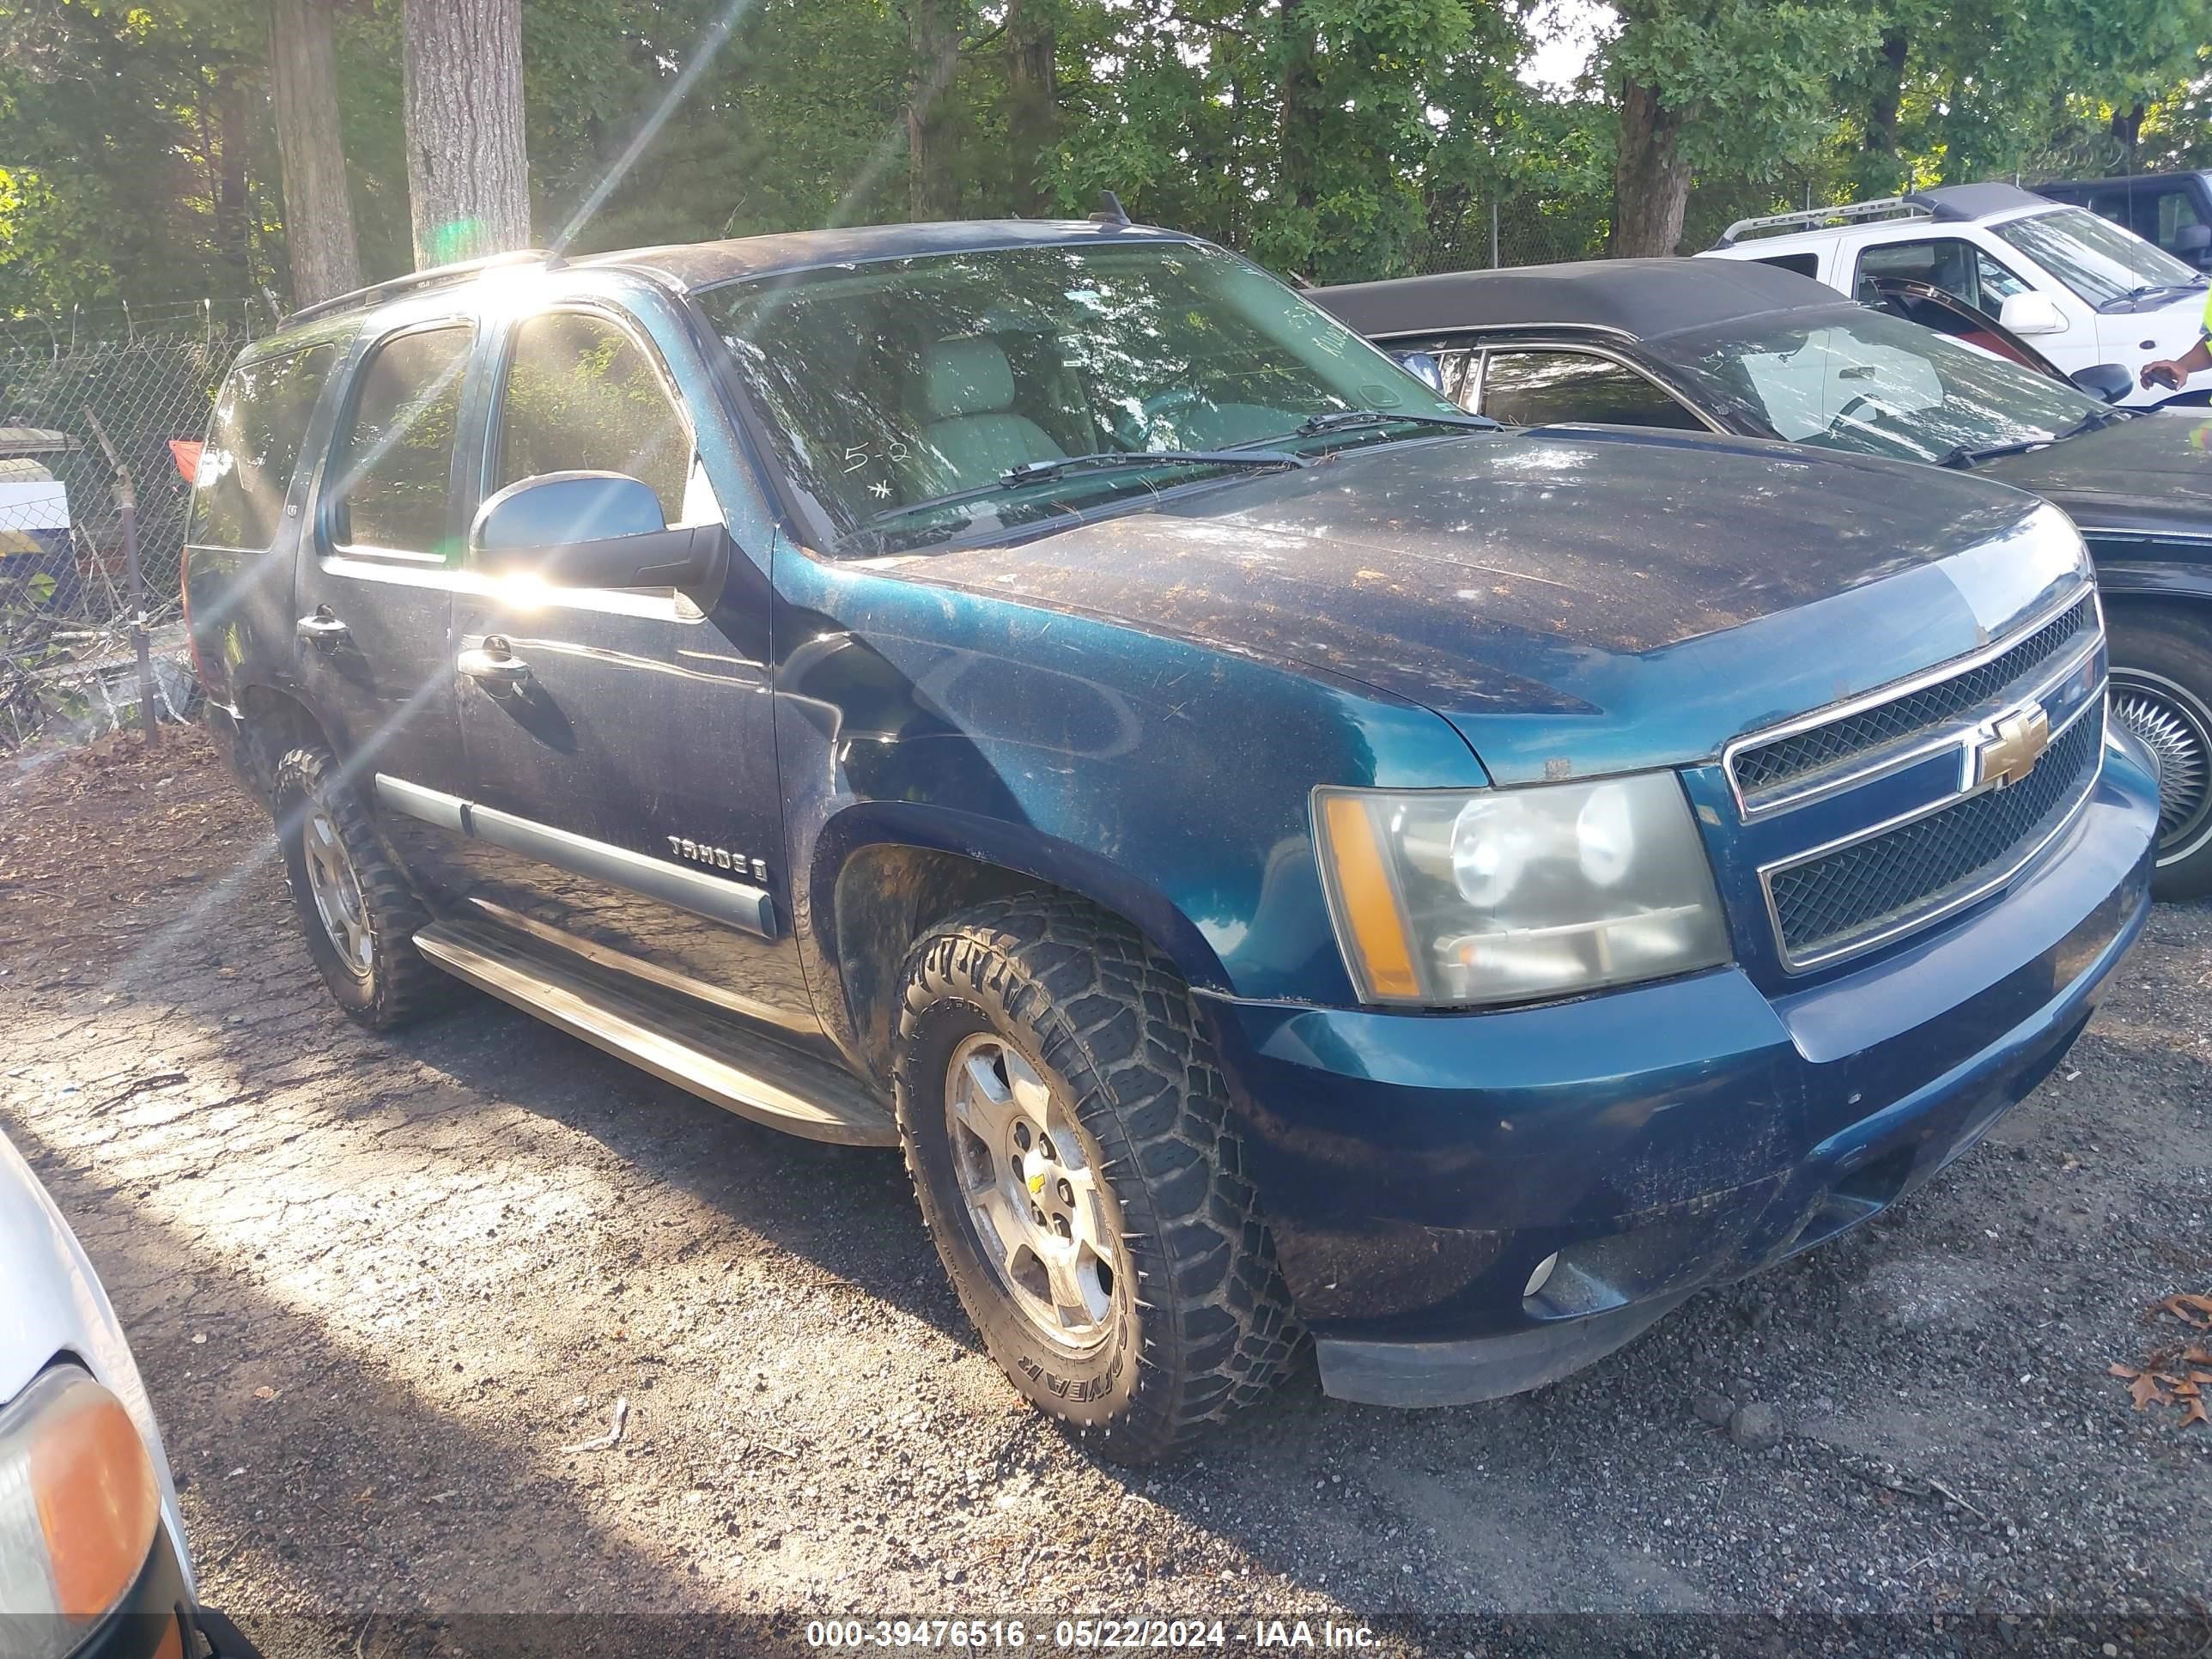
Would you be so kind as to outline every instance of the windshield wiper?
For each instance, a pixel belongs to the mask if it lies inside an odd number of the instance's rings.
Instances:
[[[1941,467],[1965,469],[1987,460],[2024,453],[2046,446],[2064,437],[2071,436],[2081,428],[2077,427],[2065,433],[2010,443],[1978,447],[1960,444],[1935,459],[1932,464]]]
[[[1103,452],[1023,463],[1005,471],[989,483],[966,487],[887,509],[867,519],[863,527],[872,528],[930,510],[958,506],[994,495],[1024,484],[1048,480],[1070,471],[1105,471],[1188,464],[1255,470],[1298,469],[1313,464],[1307,458],[1273,449],[1238,451],[1173,451]]]
[[[1312,465],[1309,459],[1278,450],[1203,451],[1160,450],[1155,451],[1103,452],[1053,458],[1020,464],[1000,475],[999,484],[1008,489],[1071,473],[1178,465],[1201,465],[1256,470],[1302,468]]]
[[[2095,409],[2071,425],[2047,436],[1979,448],[1960,444],[1931,463],[1939,466],[1965,468],[1988,459],[2023,453],[2066,441],[2113,423],[2133,418],[2136,411],[2118,409]]]
[[[2124,294],[2105,301],[2096,307],[2100,313],[2109,313],[2163,295],[2191,293],[2203,289],[2208,279],[2201,277],[2180,282],[2140,285]]]
[[[1364,427],[1402,422],[1480,430],[1502,430],[1499,422],[1487,416],[1469,414],[1406,413],[1367,410],[1348,410],[1318,413],[1300,422],[1293,435],[1303,437]]]

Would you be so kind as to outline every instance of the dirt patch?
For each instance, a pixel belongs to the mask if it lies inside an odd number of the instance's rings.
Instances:
[[[146,754],[130,736],[0,786],[0,1122],[47,1179],[107,1279],[165,1424],[207,1595],[283,1651],[392,1653],[462,1641],[471,1616],[561,1612],[805,1618],[1128,1614],[1252,1618],[1510,1617],[1433,1651],[1686,1651],[1754,1613],[1895,1621],[1841,1626],[1889,1652],[1942,1618],[2032,1645],[2053,1613],[2128,1653],[2194,1650],[2212,1571],[2212,1431],[2168,1409],[2137,1413],[2112,1364],[2137,1364],[2156,1340],[2144,1312],[2165,1296],[2212,1292],[2212,909],[2163,907],[2074,1058],[1982,1147],[1892,1215],[1755,1282],[1699,1297],[1619,1356],[1537,1395],[1455,1411],[1403,1414],[1322,1400],[1309,1370],[1180,1467],[1135,1476],[1097,1463],[1026,1410],[976,1348],[922,1232],[896,1158],[799,1143],[721,1113],[501,1006],[477,999],[396,1040],[357,1032],[328,1003],[301,947],[264,820],[191,734]],[[1779,1443],[1718,1426],[1771,1406]]]

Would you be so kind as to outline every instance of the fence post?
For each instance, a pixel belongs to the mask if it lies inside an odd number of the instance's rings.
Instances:
[[[149,744],[159,744],[157,703],[152,672],[143,575],[136,531],[136,495],[131,477],[95,414],[88,406],[86,417],[116,477],[113,492],[119,515],[125,554],[129,605],[143,726]]]
[[[1498,201],[1494,194],[1490,205],[1490,252],[1489,268],[1494,270],[1499,266]]]

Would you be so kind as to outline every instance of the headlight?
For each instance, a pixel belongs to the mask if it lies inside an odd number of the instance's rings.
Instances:
[[[1431,1006],[1482,1005],[1560,995],[1716,965],[1729,959],[1728,937],[1709,866],[1678,779],[1665,772],[1536,787],[1474,792],[1401,792],[1325,789],[1315,792],[1316,830],[1335,930],[1363,1000]]]
[[[155,1475],[139,1431],[124,1407],[104,1386],[75,1366],[59,1365],[41,1375],[0,1417],[0,1620],[28,1638],[27,1650],[1,1643],[12,1659],[39,1659],[70,1651],[88,1631],[120,1603],[139,1577],[152,1548],[160,1510]]]

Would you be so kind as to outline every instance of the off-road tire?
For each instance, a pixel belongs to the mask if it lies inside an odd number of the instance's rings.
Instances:
[[[2212,631],[2191,617],[2126,605],[2113,607],[2109,623],[2112,693],[2116,719],[2136,699],[2148,697],[2179,738],[2197,752],[2191,789],[2203,805],[2187,824],[2168,824],[2166,776],[2162,771],[2160,863],[2153,880],[2156,896],[2170,900],[2197,898],[2212,891],[2212,802],[2203,795],[2212,784],[2202,768],[2212,760]]]
[[[414,946],[414,933],[430,921],[425,909],[374,834],[365,809],[330,751],[317,743],[290,746],[277,757],[273,772],[272,811],[290,893],[310,953],[332,997],[352,1019],[373,1030],[391,1030],[449,1006],[457,999],[459,983],[434,968]],[[318,913],[311,892],[302,835],[307,816],[319,805],[335,828],[358,882],[372,944],[368,970],[364,976],[348,970]]]
[[[1190,993],[1165,959],[1121,921],[1064,896],[1032,893],[979,905],[939,925],[915,945],[905,963],[894,1085],[902,1140],[920,1206],[957,1291],[990,1353],[1024,1395],[1113,1462],[1141,1465],[1175,1453],[1206,1425],[1266,1395],[1303,1341],[1243,1162],[1218,1060],[1199,1026]],[[1097,1147],[1098,1170],[1119,1209],[1128,1268],[1107,1333],[1088,1353],[1063,1348],[1018,1309],[989,1264],[955,1174],[946,1098],[948,1064],[962,1041],[988,1032],[1028,1061]]]

